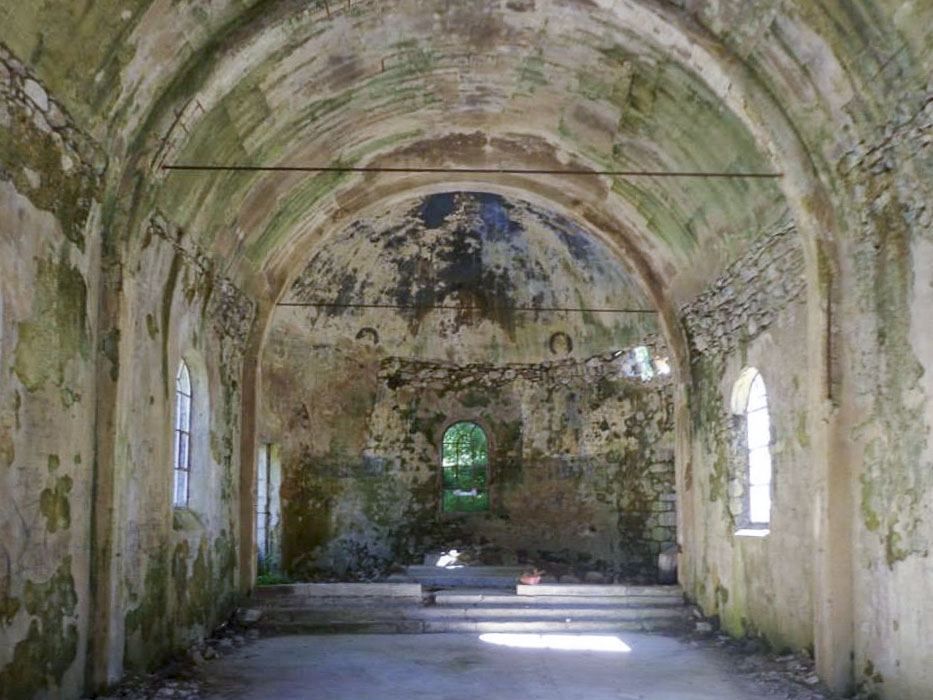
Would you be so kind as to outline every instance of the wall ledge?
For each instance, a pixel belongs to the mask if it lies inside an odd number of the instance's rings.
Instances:
[[[734,537],[760,538],[759,539],[768,537],[770,533],[770,529],[756,529],[746,528],[744,529],[740,529],[734,532]]]

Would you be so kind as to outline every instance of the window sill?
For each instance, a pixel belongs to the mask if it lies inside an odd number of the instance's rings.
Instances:
[[[770,533],[770,529],[766,528],[745,528],[735,531],[734,537],[753,538],[757,538],[759,539],[768,537]]]
[[[202,531],[206,528],[198,515],[187,507],[181,506],[173,506],[173,530],[195,532]]]
[[[464,518],[474,517],[478,516],[483,517],[491,516],[491,511],[487,510],[479,511],[447,511],[439,510],[439,516],[441,520]]]

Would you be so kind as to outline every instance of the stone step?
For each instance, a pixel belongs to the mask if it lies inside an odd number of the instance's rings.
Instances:
[[[479,605],[483,604],[562,605],[652,605],[675,606],[683,605],[683,595],[680,587],[670,587],[670,590],[607,595],[590,594],[585,596],[575,595],[552,594],[536,595],[519,595],[499,589],[467,589],[441,590],[429,595],[437,605]]]
[[[446,588],[514,588],[523,571],[523,567],[489,567],[475,566],[452,568],[425,566],[409,566],[404,574],[395,574],[389,577],[389,582],[401,582],[417,583],[426,586]]]
[[[293,608],[271,608],[264,611],[263,621],[270,622],[304,621],[318,623],[333,621],[345,622],[403,620],[476,620],[495,621],[499,620],[566,621],[571,620],[614,621],[671,618],[683,618],[687,611],[683,607],[603,606],[571,607],[505,606],[474,606],[464,607],[442,606],[351,607]]]
[[[256,587],[252,596],[258,600],[335,598],[371,599],[398,599],[410,601],[421,600],[423,596],[423,587],[417,583],[298,583]]]
[[[517,584],[515,589],[518,596],[572,596],[576,597],[607,596],[614,596],[625,597],[632,596],[648,598],[657,597],[670,597],[674,596],[682,598],[682,589],[677,585],[656,585],[652,586],[616,584],[548,584],[526,585]]]
[[[579,633],[609,633],[625,631],[679,631],[684,629],[685,621],[681,618],[648,617],[636,620],[567,620],[446,620],[424,621],[424,633],[452,633],[456,632],[483,633],[499,632],[504,633],[537,633],[556,632]]]
[[[685,629],[691,613],[678,586],[647,586],[558,584],[516,585],[509,571],[507,579],[501,567],[470,567],[472,575],[464,576],[456,570],[444,570],[436,580],[455,584],[434,592],[424,591],[422,583],[340,584],[296,584],[258,588],[254,595],[255,605],[263,611],[258,626],[267,633],[361,633],[410,634],[456,632],[569,632],[668,631]],[[412,567],[419,576],[427,570],[432,573],[435,567]],[[465,581],[480,581],[480,585],[460,587]],[[508,586],[498,583],[507,580]]]
[[[556,632],[573,633],[615,633],[627,631],[660,632],[670,632],[683,630],[686,623],[682,618],[668,617],[616,621],[594,620],[493,620],[459,620],[455,619],[421,620],[399,619],[395,620],[317,621],[308,620],[270,621],[263,624],[262,628],[265,633],[282,634],[409,634],[444,633],[552,633]]]

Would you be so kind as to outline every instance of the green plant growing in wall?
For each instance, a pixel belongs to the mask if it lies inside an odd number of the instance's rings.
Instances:
[[[442,511],[447,512],[480,512],[489,510],[488,477],[488,442],[485,432],[478,424],[470,422],[458,422],[450,426],[444,434],[442,446]]]

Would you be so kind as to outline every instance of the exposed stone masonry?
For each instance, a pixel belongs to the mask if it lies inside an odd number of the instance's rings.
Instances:
[[[4,44],[0,43],[0,179],[11,181],[38,206],[53,212],[59,217],[65,236],[84,250],[85,225],[93,204],[98,195],[107,165],[107,158],[92,139],[81,131],[59,103],[49,95],[37,78],[26,69]]]
[[[293,342],[293,329],[272,332],[263,372],[271,421],[264,438],[282,444],[283,556],[286,568],[299,577],[336,578],[378,576],[391,563],[419,563],[425,552],[453,546],[469,550],[480,548],[487,563],[513,563],[522,558],[563,566],[565,571],[597,571],[611,578],[654,580],[659,550],[675,542],[675,514],[672,385],[669,375],[646,381],[635,375],[631,352],[618,351],[580,361],[564,360],[538,364],[462,365],[397,358],[367,359],[376,350],[362,341],[355,345],[359,357],[351,359],[343,350]],[[458,419],[480,422],[490,438],[491,512],[446,518],[437,511],[439,447],[445,427]],[[660,358],[666,351],[657,338],[648,342]],[[323,415],[339,430],[322,427]],[[355,376],[352,388],[339,377]],[[294,367],[309,368],[296,378]],[[291,426],[280,433],[274,426]]]
[[[215,329],[220,336],[230,338],[238,350],[242,351],[245,347],[256,311],[256,303],[231,280],[219,272],[216,264],[197,244],[190,242],[182,243],[176,230],[161,215],[154,215],[150,220],[148,235],[157,237],[169,243],[180,257],[196,272],[197,281],[194,288],[204,292],[208,300],[207,314],[213,321]],[[170,235],[169,230],[175,230],[175,236]]]
[[[702,355],[715,357],[729,352],[743,342],[755,337],[768,328],[788,304],[803,298],[806,288],[803,254],[795,227],[790,223],[773,232],[762,236],[748,252],[728,267],[722,276],[695,299],[681,309],[681,317],[690,343],[691,357],[694,362]]]
[[[474,387],[499,388],[517,380],[566,386],[575,381],[593,383],[607,376],[614,378],[623,376],[640,382],[667,385],[672,381],[670,375],[655,374],[649,379],[637,379],[631,357],[633,348],[593,356],[582,361],[571,358],[534,364],[522,363],[512,363],[501,365],[489,363],[475,363],[463,366],[452,363],[434,362],[397,357],[390,357],[382,360],[379,377],[393,388],[400,386],[425,387],[455,391]],[[668,356],[666,348],[660,338],[653,336],[639,344],[648,348],[652,357],[667,360]]]

